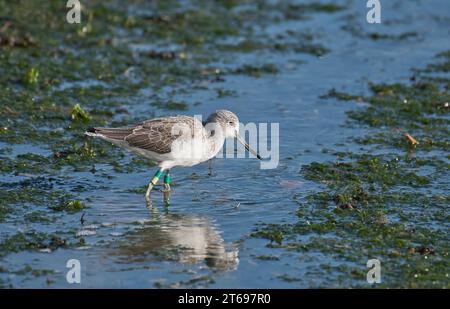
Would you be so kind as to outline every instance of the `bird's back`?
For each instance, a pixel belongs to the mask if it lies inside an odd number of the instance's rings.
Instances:
[[[122,146],[153,152],[159,154],[165,154],[171,152],[173,142],[179,138],[195,138],[204,138],[205,132],[202,124],[197,118],[181,115],[180,116],[164,117],[147,120],[128,127],[108,128],[103,128],[99,127],[90,129],[85,133],[90,136],[98,137]]]

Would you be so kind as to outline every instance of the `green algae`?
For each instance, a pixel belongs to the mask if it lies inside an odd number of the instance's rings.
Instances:
[[[4,239],[0,242],[0,257],[1,257],[12,252],[18,252],[22,251],[29,250],[35,251],[41,249],[48,249],[55,250],[59,248],[64,248],[68,246],[67,241],[59,236],[54,234],[48,234],[35,231],[28,231],[30,232],[19,233],[15,234]]]
[[[344,101],[354,101],[352,100],[358,101],[362,101],[363,97],[361,96],[348,94],[348,93],[337,91],[337,90],[333,88],[334,89],[329,90],[327,94],[321,96],[322,99],[336,98],[336,99]]]
[[[0,110],[0,141],[10,144],[38,144],[53,153],[47,156],[29,153],[12,157],[8,151],[1,152],[0,170],[3,175],[20,174],[43,175],[44,180],[35,179],[16,183],[3,183],[0,192],[0,221],[21,214],[20,209],[28,205],[45,209],[24,214],[25,222],[46,222],[54,220],[46,211],[67,215],[79,212],[87,206],[78,197],[52,185],[51,176],[62,182],[71,182],[65,174],[85,171],[96,172],[95,163],[103,163],[111,166],[116,173],[134,172],[152,165],[144,160],[134,159],[127,163],[123,152],[106,143],[86,140],[83,134],[87,126],[124,125],[138,120],[118,111],[132,107],[132,100],[148,100],[150,116],[154,109],[170,110],[189,110],[190,104],[174,95],[192,92],[192,83],[219,82],[229,74],[239,74],[252,77],[279,73],[280,66],[273,64],[248,63],[238,68],[225,66],[219,73],[215,65],[236,57],[237,53],[261,52],[286,54],[292,52],[321,56],[329,51],[327,47],[314,42],[315,37],[307,33],[286,33],[277,37],[256,34],[255,28],[279,21],[278,13],[287,19],[306,19],[311,12],[336,13],[346,9],[338,4],[284,4],[273,6],[263,1],[257,1],[256,9],[230,10],[250,2],[237,0],[216,1],[223,6],[214,6],[205,1],[193,2],[199,9],[185,9],[173,1],[158,1],[154,2],[155,15],[127,13],[120,1],[108,5],[94,0],[83,9],[83,20],[87,21],[79,26],[66,24],[60,13],[65,11],[64,3],[41,1],[7,5],[0,1],[2,21],[11,19],[15,22],[0,34],[0,79],[2,99]],[[353,261],[358,265],[333,267],[328,271],[337,271],[357,281],[366,276],[365,262],[369,256],[381,256],[388,287],[448,287],[448,245],[445,241],[447,233],[438,227],[449,220],[445,210],[449,201],[447,196],[430,192],[448,167],[448,163],[435,157],[425,159],[421,152],[448,151],[448,88],[437,87],[438,79],[425,79],[423,83],[384,85],[371,85],[372,95],[345,94],[334,89],[324,98],[363,102],[370,104],[367,109],[349,112],[351,125],[371,127],[368,136],[351,140],[362,145],[387,147],[394,152],[390,156],[337,154],[337,162],[318,162],[307,165],[300,171],[300,177],[322,184],[326,189],[298,199],[297,224],[263,225],[252,236],[269,239],[268,247],[336,255],[346,262]],[[16,234],[1,241],[0,254],[57,247],[63,241],[53,240],[51,234]],[[126,37],[135,44],[150,42],[176,45],[176,51],[135,52],[128,46],[117,44],[115,36],[110,33],[114,27],[124,31],[117,42]],[[362,37],[374,40],[404,40],[417,38],[416,33],[406,33],[393,36],[379,33],[363,33]],[[435,59],[441,61],[427,67],[426,72],[448,72],[448,53],[443,53]],[[202,277],[182,283],[189,285],[212,283],[211,279]],[[160,99],[151,95],[166,87],[170,88],[168,97]],[[411,133],[420,143],[412,148],[403,132]],[[245,38],[237,44],[222,44],[220,38]],[[432,172],[423,176],[417,168],[432,166]],[[232,95],[228,88],[216,91],[219,97]],[[140,98],[141,91],[151,94],[149,98]],[[295,237],[316,235],[307,240]]]
[[[258,237],[266,238],[270,240],[272,242],[276,242],[274,243],[280,244],[283,242],[284,236],[283,231],[278,229],[271,229],[270,231],[262,230],[252,233],[251,236]]]
[[[35,128],[50,127],[57,128],[66,126],[73,127],[73,124],[67,124],[67,112],[71,115],[72,121],[84,123],[90,121],[93,125],[109,123],[113,117],[114,113],[95,114],[92,110],[98,107],[99,99],[106,110],[120,105],[120,99],[134,94],[141,89],[149,87],[157,89],[162,86],[188,83],[194,78],[201,75],[201,69],[197,67],[198,55],[208,62],[224,56],[212,54],[206,44],[211,44],[222,36],[233,36],[248,32],[248,27],[242,27],[245,17],[220,6],[207,6],[201,10],[177,11],[175,3],[168,6],[162,2],[155,4],[162,7],[165,13],[157,16],[128,16],[124,13],[120,4],[106,5],[95,2],[91,5],[84,7],[83,15],[87,16],[88,30],[79,32],[84,26],[72,26],[56,18],[51,12],[61,7],[53,3],[40,2],[40,7],[28,23],[18,25],[14,22],[14,27],[29,30],[40,44],[39,49],[21,50],[10,48],[1,50],[2,68],[1,80],[6,84],[6,103],[0,112],[12,122],[9,126],[2,126],[0,138],[5,141],[21,143],[27,135],[30,142],[41,142],[45,140],[54,140],[56,145],[62,138],[55,132],[48,132]],[[178,64],[168,65],[156,59],[139,58],[138,62],[131,57],[132,51],[126,46],[111,45],[111,38],[107,36],[108,27],[111,23],[119,25],[126,22],[128,31],[138,28],[145,28],[144,39],[172,39],[187,45],[188,54],[194,56],[183,65]],[[266,73],[273,74],[278,71],[272,64],[259,67],[250,65],[239,70],[238,73],[259,76]],[[93,85],[86,87],[55,88],[55,86],[83,80],[110,82],[107,87]],[[153,105],[158,108],[170,110],[187,110],[187,104],[170,99]],[[12,76],[27,76],[28,83],[37,85],[28,92],[15,92],[16,82]],[[146,78],[136,82],[129,82],[124,75],[131,66],[139,66],[137,74]],[[28,4],[23,7],[19,5],[8,6],[3,14],[19,15],[34,5]],[[43,36],[40,27],[49,31],[49,36]],[[65,47],[56,49],[62,39]],[[17,124],[27,120],[28,125],[22,126]],[[97,57],[89,57],[94,49]],[[77,52],[70,51],[76,46]],[[28,25],[35,23],[34,28]],[[91,108],[90,114],[85,112]],[[84,128],[78,125],[80,131]],[[322,8],[308,8],[317,10]]]
[[[259,260],[266,261],[278,261],[279,259],[280,258],[276,256],[266,255],[260,255],[255,257],[256,258]]]
[[[131,1],[126,4],[120,1],[83,3],[81,24],[68,24],[63,16],[67,10],[64,2],[42,0],[22,2],[0,1],[0,94],[2,98],[0,109],[0,142],[12,147],[0,150],[0,174],[8,180],[20,176],[19,180],[0,182],[0,222],[41,224],[45,225],[86,210],[88,199],[82,194],[90,190],[83,184],[76,183],[79,173],[87,173],[100,177],[110,178],[117,174],[148,170],[154,163],[138,158],[129,159],[125,152],[105,142],[91,140],[83,134],[91,126],[121,126],[137,122],[155,115],[157,110],[168,111],[188,111],[193,103],[184,98],[199,89],[209,89],[220,98],[237,95],[234,91],[218,85],[229,75],[239,74],[251,78],[278,73],[280,65],[248,61],[237,69],[233,61],[242,54],[257,51],[276,53],[303,53],[323,56],[329,49],[315,42],[316,36],[309,33],[288,32],[275,38],[263,30],[268,24],[280,22],[271,13],[295,12],[298,18],[305,18],[313,12],[333,13],[345,8],[332,4],[290,7],[286,4],[274,6],[265,1],[258,1],[257,5],[248,7],[248,1],[221,1],[215,2],[194,0],[185,6],[176,1],[156,1],[149,5],[151,11],[141,10],[141,1]],[[18,238],[18,247],[4,245],[1,255],[28,249],[33,242],[39,247],[39,240],[27,235],[27,241]],[[16,146],[37,146],[43,153],[27,152],[15,155]],[[235,46],[222,42],[241,40],[247,42]],[[135,114],[136,102],[146,110],[142,113]],[[99,165],[108,167],[111,172],[99,171]]]
[[[430,183],[429,177],[418,175],[408,169],[409,162],[402,161],[398,158],[387,160],[380,156],[362,155],[360,156],[352,155],[358,159],[353,162],[323,163],[314,162],[303,167],[302,173],[306,179],[324,182],[330,186],[341,185],[341,183],[350,182],[358,184],[364,183],[371,186],[376,185],[382,188],[391,188],[397,185],[408,185],[412,187],[421,187]]]
[[[316,56],[322,56],[328,53],[331,50],[320,44],[314,43],[314,36],[308,33],[299,33],[292,31],[288,31],[284,34],[278,34],[276,38],[271,40],[263,39],[258,40],[254,38],[243,40],[236,44],[219,44],[220,50],[231,52],[236,52],[251,53],[261,51],[282,52],[280,53],[294,52],[308,54]]]
[[[65,211],[73,213],[74,212],[78,212],[88,207],[82,202],[78,200],[73,200],[67,201],[63,200],[57,205],[51,206],[50,209],[57,211]]]
[[[399,84],[370,84],[370,89],[374,95],[367,97],[337,92],[333,89],[322,98],[335,98],[341,100],[348,101],[357,100],[370,104],[368,108],[348,111],[349,120],[372,127],[389,127],[390,131],[377,132],[357,140],[363,144],[379,144],[395,146],[396,148],[411,149],[411,145],[405,137],[405,133],[411,134],[420,143],[413,145],[416,150],[430,151],[435,149],[448,151],[450,145],[447,137],[450,133],[449,129],[450,121],[447,116],[449,112],[448,102],[450,98],[450,93],[437,84],[428,81],[416,82],[409,85]]]
[[[276,74],[280,71],[279,70],[274,64],[266,64],[259,66],[255,66],[246,64],[234,70],[234,73],[239,74],[243,74],[255,77],[259,77],[263,74]]]
[[[24,79],[26,83],[30,85],[35,84],[37,83],[39,75],[39,71],[38,69],[33,67],[27,72],[25,77]]]
[[[236,95],[236,91],[233,91],[225,89],[220,88],[216,90],[218,99],[219,98],[230,97],[235,97]]]
[[[299,282],[303,280],[300,278],[294,277],[290,275],[286,274],[282,274],[284,275],[277,276],[277,278],[283,281],[291,283],[294,282]]]
[[[4,221],[7,216],[18,213],[20,213],[25,210],[17,207],[32,205],[32,206],[45,207],[55,210],[65,210],[68,202],[72,195],[62,190],[57,190],[53,189],[51,183],[46,184],[45,182],[34,182],[34,187],[31,185],[26,185],[32,181],[23,181],[16,184],[12,184],[8,187],[2,185],[0,192],[0,222]],[[47,214],[47,219],[44,219],[45,215],[42,211],[26,214],[26,218],[30,218],[30,221],[40,222],[53,221],[52,217]],[[74,211],[78,210],[77,208],[84,204],[80,204],[68,205],[67,210]]]
[[[341,27],[344,31],[346,31],[355,37],[362,39],[367,39],[375,41],[385,40],[388,41],[398,41],[396,42],[406,41],[419,40],[421,37],[419,33],[414,31],[407,31],[396,34],[379,32],[377,31],[368,31],[364,29],[360,22],[361,22],[360,16],[357,14],[351,14],[346,17],[346,24]]]
[[[71,119],[76,122],[78,122],[80,121],[85,123],[89,122],[91,118],[88,112],[87,112],[78,104],[77,104],[72,108],[71,115]]]
[[[434,72],[439,72],[446,73],[450,72],[450,51],[444,51],[435,56],[438,61],[439,59],[438,63],[432,63],[427,65],[425,69],[417,71],[421,72],[429,73]]]
[[[262,224],[250,235],[270,240],[266,247],[281,250],[309,252],[318,252],[334,257],[334,266],[327,265],[322,271],[340,273],[337,281],[348,286],[365,287],[366,259],[379,258],[383,268],[383,282],[377,287],[442,288],[450,287],[448,268],[450,264],[446,211],[449,199],[446,194],[439,194],[442,180],[448,179],[449,164],[444,155],[448,150],[448,109],[445,104],[449,99],[448,90],[437,82],[425,78],[408,84],[370,84],[371,96],[349,94],[332,89],[321,98],[367,103],[365,107],[347,112],[350,121],[346,124],[353,127],[364,126],[369,129],[364,137],[350,138],[352,142],[372,148],[361,148],[360,153],[331,151],[326,152],[336,155],[336,160],[329,162],[313,162],[302,167],[300,174],[302,178],[323,185],[325,189],[307,194],[293,196],[299,206],[296,224]],[[376,156],[370,152],[374,146],[384,152]],[[407,133],[415,137],[419,144],[412,144],[411,139],[407,138]],[[434,156],[425,155],[434,150]]]
[[[45,276],[57,274],[57,273],[55,270],[51,269],[38,269],[34,268],[30,265],[26,265],[23,268],[13,272],[12,273],[16,275],[25,275],[30,274],[35,277]]]
[[[386,34],[384,34],[376,32],[372,32],[368,34],[368,37],[373,40],[397,40],[401,41],[402,40],[406,40],[410,38],[414,38],[418,36],[418,33],[414,32],[405,32],[398,35]]]
[[[183,111],[188,110],[188,106],[187,103],[183,102],[170,101],[164,102],[158,101],[154,101],[156,102],[152,102],[152,105],[162,109],[169,110],[176,110]]]
[[[290,4],[289,7],[290,10],[309,11],[319,12],[332,13],[336,12],[341,11],[346,8],[345,7],[345,6],[333,3],[311,3],[307,4]]]

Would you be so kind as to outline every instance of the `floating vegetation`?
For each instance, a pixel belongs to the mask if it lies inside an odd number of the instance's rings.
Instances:
[[[332,13],[340,11],[344,9],[345,7],[341,5],[332,3],[311,3],[309,4],[289,4],[289,6],[288,6],[290,10],[297,10],[306,12],[308,11],[321,12]]]
[[[153,222],[135,203],[133,192],[145,192],[144,182],[130,183],[136,175],[146,175],[153,162],[131,156],[107,143],[85,139],[84,132],[90,126],[122,126],[166,113],[188,112],[201,103],[205,110],[233,100],[248,86],[265,85],[265,77],[285,79],[284,68],[328,60],[316,58],[326,55],[336,56],[328,25],[346,23],[341,31],[333,29],[339,35],[372,44],[409,44],[424,37],[412,27],[399,32],[365,31],[357,23],[359,16],[348,16],[354,9],[334,2],[258,1],[223,0],[157,1],[83,1],[81,25],[65,22],[66,1],[0,1],[0,221],[2,225],[0,240],[0,257],[4,266],[0,267],[0,287],[28,286],[40,277],[47,277],[46,285],[60,280],[55,270],[35,266],[34,259],[54,258],[53,250],[88,249],[92,246],[105,257],[108,270],[115,268],[105,250],[121,243],[132,249],[122,236],[140,230],[144,225],[121,222],[125,207],[132,209],[133,220],[158,229],[167,209]],[[349,112],[347,126],[364,130],[364,135],[348,138],[354,152],[329,145],[322,152],[331,160],[315,162],[313,147],[301,152],[309,163],[290,174],[291,180],[279,182],[282,192],[302,191],[275,201],[293,206],[279,224],[266,217],[257,224],[251,235],[258,251],[239,256],[243,260],[250,256],[258,263],[276,264],[283,268],[269,278],[271,284],[305,284],[303,278],[283,269],[293,259],[315,256],[330,260],[305,269],[316,276],[317,268],[328,277],[334,277],[341,287],[360,287],[365,279],[367,258],[376,257],[383,261],[383,287],[448,287],[448,211],[449,125],[450,79],[445,75],[450,69],[450,51],[443,51],[428,66],[415,70],[410,83],[370,83],[368,94],[348,93],[334,87],[321,99],[359,104]],[[202,263],[189,263],[189,267],[171,275],[179,282],[155,281],[155,287],[202,287],[214,284],[221,277],[206,269],[213,264],[209,255]],[[132,250],[134,262],[126,259],[131,269],[168,271],[157,262],[178,261],[184,248],[165,247],[154,254],[150,262]],[[196,185],[193,199],[200,207],[210,193]],[[293,116],[297,110],[294,104],[286,108],[279,104],[280,117]],[[204,175],[197,171],[186,177],[191,182],[204,183]],[[221,197],[209,208],[233,202],[234,197]],[[303,97],[303,89],[294,86],[296,93],[285,93],[289,99]],[[251,204],[236,196],[243,214]],[[287,156],[290,167],[296,164],[295,148]],[[321,285],[335,284],[331,280]],[[176,216],[183,217],[182,210]]]
[[[336,98],[340,100],[350,101],[355,100],[368,103],[369,107],[365,109],[353,110],[348,113],[350,120],[373,127],[389,127],[389,131],[375,133],[377,142],[395,146],[402,146],[402,148],[416,147],[420,150],[442,149],[448,151],[450,145],[446,137],[450,134],[449,128],[450,120],[446,117],[450,110],[447,103],[450,99],[450,94],[448,90],[444,90],[437,84],[430,82],[415,82],[410,85],[396,84],[371,84],[370,88],[374,95],[369,97],[347,94],[332,89],[323,98]],[[375,138],[365,137],[363,143],[368,144],[370,140],[375,143]],[[402,134],[407,139],[401,138]]]
[[[368,34],[368,37],[373,40],[405,40],[411,38],[417,37],[418,35],[418,33],[414,32],[407,32],[399,34],[400,35],[383,34],[375,32],[373,32]]]
[[[68,245],[65,239],[61,238],[56,235],[47,234],[34,231],[29,231],[31,232],[18,233],[7,238],[2,240],[0,243],[0,257],[1,257],[10,252],[18,252],[26,250],[33,250],[46,249],[55,250],[61,247],[67,247]]]
[[[188,109],[188,105],[184,102],[166,101],[168,102],[156,101],[151,103],[153,104],[152,105],[162,109],[169,110],[182,110],[180,111],[186,110]]]
[[[407,31],[399,33],[394,34],[390,32],[376,32],[364,30],[364,26],[360,24],[361,20],[357,14],[353,14],[346,17],[346,24],[340,27],[345,31],[358,38],[365,39],[369,39],[375,41],[385,40],[390,41],[395,41],[399,42],[404,41],[419,40],[421,37],[419,33],[415,31]]]
[[[360,286],[357,282],[362,279],[363,266],[368,257],[376,257],[382,261],[384,272],[383,287],[435,287],[448,288],[449,247],[447,232],[445,226],[448,219],[445,205],[450,201],[448,196],[430,193],[430,188],[439,189],[441,180],[449,177],[449,165],[444,154],[449,150],[448,138],[450,122],[448,118],[449,110],[446,106],[450,94],[437,83],[416,80],[410,84],[369,84],[373,95],[365,96],[343,93],[333,89],[321,98],[365,102],[367,107],[349,111],[350,126],[361,125],[371,127],[366,137],[350,139],[364,145],[377,146],[385,151],[379,155],[373,155],[370,150],[353,153],[335,152],[336,162],[313,162],[302,167],[300,174],[305,179],[325,185],[326,189],[313,193],[298,201],[298,222],[293,224],[263,224],[251,236],[270,239],[269,248],[319,252],[337,256],[342,265],[334,269],[342,273],[341,280],[352,286]],[[431,158],[423,155],[432,150],[442,154]],[[426,257],[421,259],[416,258],[417,253]],[[419,173],[425,168],[428,172],[424,175]],[[346,276],[355,280],[349,283]]]
[[[363,100],[363,96],[353,95],[344,92],[340,92],[333,88],[334,89],[329,90],[327,94],[321,96],[322,99],[336,98],[343,101],[353,101],[353,100],[357,101],[361,101]]]
[[[263,73],[270,74],[277,74],[279,71],[277,67],[273,64],[265,64],[261,66],[259,66],[245,65],[239,68],[237,68],[234,72],[237,74],[243,74],[252,76],[256,77],[260,77]]]
[[[79,104],[76,104],[72,109],[71,115],[71,119],[76,122],[79,121],[83,122],[87,122],[92,118],[88,115],[90,114],[84,110]]]
[[[186,98],[198,88],[207,89],[219,98],[235,96],[237,92],[217,84],[224,82],[227,75],[240,74],[252,78],[279,73],[278,64],[263,64],[249,62],[236,69],[236,55],[259,49],[282,54],[288,52],[296,53],[321,54],[327,52],[327,48],[317,43],[313,34],[287,32],[274,38],[263,29],[267,24],[280,22],[271,15],[274,9],[283,14],[288,9],[304,16],[315,11],[337,11],[340,7],[331,5],[288,8],[285,4],[275,8],[263,1],[259,7],[236,11],[231,9],[246,3],[227,1],[219,1],[213,4],[194,0],[187,7],[173,1],[155,1],[151,11],[134,10],[142,4],[134,0],[130,3],[93,1],[83,5],[81,25],[67,23],[62,16],[67,9],[64,3],[41,1],[24,3],[20,2],[0,1],[0,95],[0,141],[6,145],[0,152],[0,173],[4,180],[0,184],[0,222],[41,225],[62,221],[79,220],[74,216],[87,209],[89,199],[85,183],[79,179],[87,173],[91,178],[111,179],[113,174],[145,171],[154,164],[138,158],[128,159],[124,152],[108,144],[87,140],[84,135],[87,126],[124,125],[142,120],[143,115],[150,118],[157,110],[170,111],[187,111],[195,103]],[[32,247],[43,247],[28,235],[27,240],[19,241],[17,247],[3,246],[2,255]],[[223,43],[243,38],[246,43],[257,37],[256,44],[244,43],[233,50],[232,45]],[[144,108],[143,112],[134,111],[138,103]],[[26,147],[24,152],[15,153],[20,147]]]
[[[62,202],[58,205],[49,207],[53,210],[58,211],[77,212],[86,208],[87,207],[85,204],[78,200],[74,200],[70,201],[60,201]]]
[[[419,70],[419,72],[431,73],[432,72],[439,72],[446,73],[450,72],[450,51],[444,51],[435,56],[439,60],[438,63],[434,63],[428,64],[426,68],[422,70]],[[445,80],[448,81],[448,80],[449,79]]]
[[[38,69],[33,67],[27,72],[25,78],[25,82],[30,85],[35,84],[37,83],[39,75],[39,71]]]

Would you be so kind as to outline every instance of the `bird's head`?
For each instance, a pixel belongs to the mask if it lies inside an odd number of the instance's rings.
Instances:
[[[223,134],[224,138],[236,138],[240,143],[244,145],[245,148],[253,154],[259,159],[262,159],[258,153],[248,145],[248,143],[240,136],[239,131],[239,120],[236,114],[230,111],[226,110],[218,110],[209,116],[206,122],[208,125],[213,124],[218,125],[221,131],[220,133]]]

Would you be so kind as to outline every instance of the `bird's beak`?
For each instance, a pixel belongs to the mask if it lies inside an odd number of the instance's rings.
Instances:
[[[260,160],[262,160],[262,158],[255,150],[251,148],[247,142],[236,132],[236,137],[239,142],[243,145],[244,145],[245,149],[247,150],[254,155]]]

